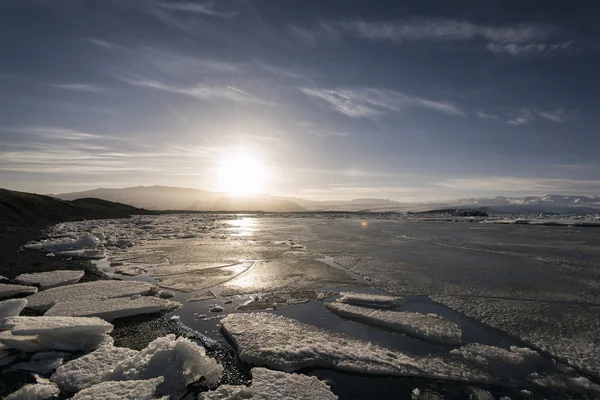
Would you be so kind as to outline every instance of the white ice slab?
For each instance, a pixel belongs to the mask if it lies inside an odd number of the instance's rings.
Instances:
[[[486,364],[491,361],[512,364],[520,364],[529,358],[533,358],[539,356],[536,352],[529,349],[512,346],[511,351],[493,346],[485,345],[478,343],[470,343],[457,349],[450,350],[450,354],[474,362],[482,364]]]
[[[101,382],[104,374],[113,370],[117,364],[139,353],[132,349],[109,346],[102,346],[96,350],[80,358],[70,361],[59,367],[50,379],[59,385],[62,390],[68,392],[76,392]]]
[[[32,294],[37,292],[39,290],[35,287],[18,285],[0,283],[0,299],[3,298],[13,297],[19,295]]]
[[[210,387],[216,385],[222,374],[223,367],[210,357],[206,356],[204,348],[183,337],[177,338],[172,334],[155,340],[144,349],[134,356],[118,364],[113,371],[105,375],[105,380],[123,380],[148,379],[160,376],[165,376],[165,382],[159,386],[158,390],[161,395],[174,393],[184,388],[190,383],[195,382],[204,377],[203,383]]]
[[[427,314],[377,309],[336,302],[326,304],[327,308],[338,315],[363,322],[384,327],[399,332],[404,333],[430,341],[453,345],[461,343],[462,332],[458,326],[452,322],[434,314]]]
[[[21,316],[5,318],[0,325],[2,329],[10,329],[14,335],[31,335],[50,334],[54,336],[74,334],[93,335],[100,335],[108,333],[112,331],[113,325],[97,317],[86,318],[74,317],[44,316],[39,317]]]
[[[31,286],[39,286],[40,290],[44,290],[65,285],[77,283],[84,275],[84,271],[80,270],[56,270],[46,272],[27,274],[22,274],[16,277],[15,280],[19,284]]]
[[[82,283],[45,290],[28,297],[28,307],[38,310],[46,311],[58,302],[98,300],[112,298],[130,297],[136,294],[146,294],[150,293],[154,286],[146,282],[107,280],[101,280],[90,282]]]
[[[18,316],[22,310],[26,307],[27,303],[27,299],[9,299],[11,300],[0,301],[0,321],[4,318],[14,316]]]
[[[38,374],[45,375],[55,370],[63,364],[63,360],[62,356],[57,358],[51,358],[19,363],[12,366],[7,371],[17,370],[21,370],[38,373]]]
[[[364,305],[382,307],[396,307],[401,300],[396,298],[392,296],[371,294],[355,292],[340,292],[340,296],[336,301],[349,304]]]
[[[42,400],[57,396],[58,396],[60,392],[58,386],[46,379],[34,374],[33,374],[36,380],[36,384],[27,384],[15,392],[7,396],[4,400]]]
[[[49,350],[51,350],[51,348],[39,343],[37,336],[33,335],[14,335],[9,331],[0,332],[0,343],[7,347],[7,348],[19,350],[25,352],[39,352]]]
[[[84,317],[98,317],[107,321],[111,321],[117,318],[127,317],[135,315],[153,313],[173,310],[182,306],[180,302],[170,301],[160,298],[145,296],[133,299],[129,298],[117,298],[102,300],[95,300],[64,302],[59,302],[47,311],[43,316],[61,316]]]
[[[220,386],[217,390],[200,394],[197,400],[239,400],[243,399],[266,400],[278,399],[295,400],[335,400],[339,398],[332,393],[328,385],[316,378],[300,374],[293,374],[261,368],[253,368],[251,372],[252,374],[252,387],[238,386]]]
[[[232,340],[237,348],[240,360],[252,364],[265,366],[289,372],[308,367],[323,367],[361,373],[442,378],[466,381],[486,381],[490,379],[488,375],[474,368],[469,367],[464,364],[429,356],[422,357],[406,355],[396,350],[386,348],[310,325],[301,323],[295,320],[266,313],[250,313],[246,314],[231,314],[221,320],[222,328]]]
[[[106,334],[102,335],[93,335],[71,334],[69,335],[61,335],[57,336],[47,335],[38,335],[37,339],[42,346],[47,349],[71,351],[90,351],[104,345],[111,345],[115,343],[112,337]]]
[[[75,400],[148,400],[155,399],[156,388],[163,382],[165,378],[161,377],[146,380],[114,381],[104,382],[94,385],[79,392],[72,398]]]

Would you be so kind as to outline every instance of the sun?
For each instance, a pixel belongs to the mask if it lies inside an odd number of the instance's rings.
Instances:
[[[237,153],[229,156],[223,163],[219,171],[219,181],[221,190],[236,195],[246,195],[259,193],[263,191],[266,178],[266,169],[262,163],[255,157],[248,153]]]

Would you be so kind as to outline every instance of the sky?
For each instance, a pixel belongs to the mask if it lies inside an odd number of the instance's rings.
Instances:
[[[412,201],[503,195],[600,194],[600,78],[600,3],[592,1],[542,1],[456,0],[382,1],[242,0],[232,1],[102,0],[2,0],[0,10],[0,187],[39,193],[62,193],[99,188],[158,185],[220,190],[217,173],[239,154],[248,155],[265,167],[264,192],[319,200],[373,197]]]

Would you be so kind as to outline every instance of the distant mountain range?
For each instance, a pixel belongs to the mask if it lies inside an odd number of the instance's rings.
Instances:
[[[73,200],[83,198],[96,198],[130,205],[150,210],[234,211],[296,212],[309,211],[368,212],[393,212],[422,211],[440,208],[456,207],[467,208],[488,208],[497,212],[584,212],[600,209],[600,196],[573,196],[557,195],[517,197],[467,198],[440,202],[418,203],[402,203],[387,199],[369,198],[354,199],[347,201],[315,201],[298,198],[277,196],[262,194],[245,197],[233,197],[225,193],[186,188],[162,186],[140,186],[118,189],[97,189],[88,191],[53,195],[61,200]]]

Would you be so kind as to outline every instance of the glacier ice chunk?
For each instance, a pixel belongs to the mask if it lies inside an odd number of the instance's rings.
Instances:
[[[165,376],[165,381],[158,387],[158,391],[161,395],[175,393],[191,383],[200,380],[203,376],[205,385],[211,387],[216,385],[222,375],[223,367],[214,359],[206,356],[205,349],[188,339],[181,337],[176,339],[175,335],[171,334],[164,337],[159,338],[150,343],[147,347],[132,357],[119,363],[115,368],[104,376],[104,380],[124,380],[147,379],[159,376]]]
[[[498,347],[476,343],[470,343],[457,349],[450,350],[450,354],[456,356],[461,357],[466,360],[482,364],[486,364],[490,361],[497,362],[501,362],[511,364],[521,364],[528,358],[533,358],[539,355],[534,351],[527,351],[523,348],[512,346],[510,351]]]
[[[27,305],[27,299],[10,299],[8,300],[0,301],[0,321],[4,318],[14,316],[18,316],[21,312]]]
[[[136,350],[111,346],[102,346],[94,351],[77,359],[68,362],[59,367],[50,379],[59,385],[62,390],[68,392],[77,392],[88,387],[101,382],[104,374],[113,370],[118,363],[132,357],[138,353]]]
[[[84,276],[84,270],[57,270],[53,271],[43,272],[38,273],[22,274],[16,277],[15,280],[19,284],[31,286],[39,286],[40,290],[44,290],[55,287],[78,283],[77,282]]]
[[[33,374],[36,380],[36,384],[26,384],[18,390],[7,396],[4,400],[42,400],[59,395],[60,392],[58,386],[46,379],[34,374]]]
[[[198,400],[239,400],[243,399],[266,400],[276,399],[297,400],[335,400],[339,397],[332,393],[328,385],[317,378],[305,375],[271,370],[264,368],[253,368],[251,372],[252,374],[252,387],[223,385],[213,391],[199,394]]]
[[[103,300],[95,300],[59,302],[47,311],[44,316],[98,317],[107,321],[111,321],[117,318],[127,317],[135,315],[153,313],[173,310],[180,307],[181,303],[154,297],[143,296],[135,299],[127,298],[115,298]]]
[[[340,292],[340,297],[336,301],[343,303],[359,305],[366,305],[368,306],[390,308],[396,307],[401,300],[396,298],[392,296],[371,294],[356,292]]]
[[[430,341],[453,345],[461,343],[462,333],[461,329],[454,323],[434,314],[426,314],[411,312],[375,309],[337,302],[325,304],[329,310],[340,316],[384,327],[399,332],[404,333]]]
[[[63,364],[63,357],[59,357],[55,358],[50,358],[19,363],[12,366],[7,371],[18,370],[23,370],[40,374],[45,375],[55,370]]]
[[[441,378],[465,381],[476,381],[485,382],[491,380],[487,374],[465,364],[432,356],[409,356],[396,350],[386,348],[341,334],[336,333],[291,319],[266,313],[249,313],[247,314],[230,314],[221,321],[222,328],[237,348],[240,360],[251,364],[260,365],[289,372],[308,367],[323,367],[359,373]]]
[[[152,379],[144,380],[116,381],[110,381],[99,383],[83,390],[76,394],[73,398],[75,400],[148,400],[156,398],[155,393],[158,386],[166,379],[162,377],[157,377]]]
[[[4,332],[0,332],[0,343],[8,348],[19,350],[25,352],[39,352],[41,351],[52,350],[39,342],[37,336],[33,335],[14,335],[9,331]]]
[[[37,292],[39,290],[35,287],[10,284],[6,284],[0,283],[0,298],[13,297],[19,295],[32,294]]]
[[[27,298],[29,307],[37,310],[46,311],[58,302],[99,300],[113,298],[130,297],[137,294],[149,294],[154,287],[152,284],[145,282],[127,281],[107,280],[101,280],[53,288],[39,292]]]
[[[29,335],[50,334],[54,336],[72,334],[95,335],[100,335],[108,333],[112,331],[113,325],[97,317],[85,318],[75,317],[43,316],[39,317],[21,316],[5,318],[1,323],[2,329],[10,329],[13,334],[18,335]]]

